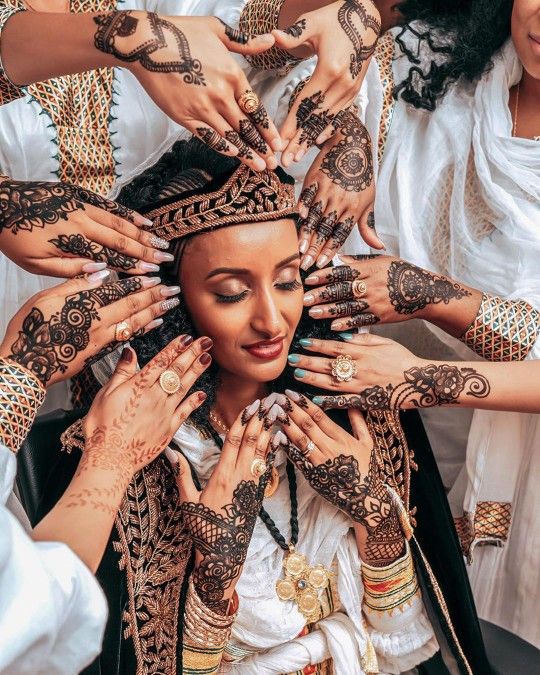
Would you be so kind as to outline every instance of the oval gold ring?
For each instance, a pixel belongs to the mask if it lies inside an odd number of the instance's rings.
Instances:
[[[116,324],[115,331],[115,341],[119,342],[123,342],[129,340],[132,336],[132,331],[127,321],[123,321]]]
[[[339,356],[331,362],[332,376],[339,382],[349,382],[357,373],[357,367],[355,362],[349,354]]]
[[[256,478],[260,478],[264,474],[268,468],[266,463],[263,459],[255,457],[252,462],[250,470],[252,475]]]
[[[365,296],[367,292],[367,283],[362,280],[354,280],[352,283],[352,293],[355,298],[361,298]]]
[[[254,113],[259,107],[260,103],[258,96],[252,90],[248,90],[242,94],[238,100],[238,104],[242,111],[247,115]]]
[[[180,378],[177,373],[171,370],[164,370],[160,376],[159,380],[159,384],[161,388],[166,394],[171,395],[175,393],[180,389],[181,383]]]

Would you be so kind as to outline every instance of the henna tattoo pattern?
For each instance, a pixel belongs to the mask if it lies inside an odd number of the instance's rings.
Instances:
[[[186,502],[181,505],[185,523],[193,538],[194,547],[203,557],[193,576],[193,580],[198,594],[207,607],[221,614],[227,614],[229,600],[223,600],[225,591],[237,577],[245,561],[257,516],[261,506],[264,494],[264,481],[257,486],[253,480],[245,481],[240,482],[234,491],[231,503],[222,508],[222,513],[218,513],[200,503]]]
[[[253,154],[250,149],[237,132],[233,130],[227,130],[224,135],[227,141],[229,141],[232,145],[236,146],[239,151],[237,157],[240,158],[245,158],[249,160],[253,160]]]
[[[24,319],[22,328],[16,341],[12,344],[10,358],[31,371],[45,385],[56,371],[65,372],[69,363],[88,347],[90,340],[90,331],[93,323],[100,320],[98,310],[142,288],[141,280],[135,277],[126,279],[97,288],[84,291],[68,296],[62,309],[46,320],[42,311],[35,306]]]
[[[335,210],[321,218],[317,225],[315,230],[316,236],[316,240],[318,244],[326,242],[331,236],[333,232],[336,225],[337,219],[337,211]]]
[[[404,381],[396,386],[389,384],[385,387],[377,386],[369,387],[354,395],[345,395],[325,396],[322,405],[323,409],[332,408],[358,408],[362,410],[396,410],[412,406],[419,408],[458,404],[460,396],[464,394],[476,398],[486,398],[490,392],[490,384],[486,377],[471,368],[464,368],[450,364],[430,364],[422,367],[414,367],[404,372]]]
[[[309,234],[315,231],[317,227],[317,225],[323,214],[322,201],[318,201],[310,207],[309,213],[306,219],[302,220],[300,223],[302,231]]]
[[[105,13],[94,17],[94,21],[98,26],[94,39],[95,48],[105,53],[111,54],[120,60],[126,62],[138,62],[147,70],[153,72],[169,73],[176,72],[182,74],[185,83],[206,86],[201,63],[199,59],[193,59],[188,41],[184,33],[172,23],[152,12],[147,12],[146,17],[153,39],[148,39],[125,51],[126,45],[122,44],[122,40],[135,34],[139,26],[139,19],[135,18],[132,11]],[[176,46],[175,58],[163,60],[159,60],[159,52],[168,46],[165,30],[173,35]]]
[[[81,187],[61,182],[56,183],[38,181],[26,182],[7,179],[0,184],[0,232],[4,229],[10,229],[15,236],[20,230],[30,232],[35,228],[43,228],[63,220],[67,220],[70,213],[80,210],[85,210],[85,204],[100,208],[126,219],[133,221],[133,214],[131,210]]]
[[[360,272],[354,268],[347,265],[342,265],[333,267],[326,277],[326,282],[342,282],[353,281],[360,276]],[[350,288],[352,294],[352,285]]]
[[[327,302],[335,302],[354,298],[352,284],[350,281],[340,281],[328,285],[319,293],[319,300]]]
[[[249,119],[242,119],[239,124],[239,135],[245,143],[259,153],[264,154],[268,152],[268,146],[258,131],[255,125]]]
[[[306,28],[306,19],[300,19],[295,23],[284,30],[283,32],[290,36],[294,38],[299,38],[302,34]]]
[[[345,323],[347,329],[357,328],[362,327],[373,325],[380,321],[380,317],[372,313],[368,312],[352,316],[346,320],[346,325]]]
[[[235,43],[244,45],[248,43],[251,38],[249,34],[234,28],[229,25],[224,21],[218,17],[216,17],[220,23],[224,26],[226,36],[230,41]]]
[[[344,243],[352,230],[354,226],[355,219],[353,217],[349,217],[342,221],[338,222],[332,234],[330,248],[336,250],[340,248]]]
[[[72,254],[78,257],[91,259],[95,261],[106,262],[109,267],[126,271],[134,267],[137,263],[137,259],[125,255],[105,246],[96,243],[89,240],[81,234],[74,234],[70,235],[60,234],[58,238],[47,240],[62,252]]]
[[[261,102],[256,110],[252,113],[249,114],[250,119],[254,122],[255,125],[264,129],[269,129],[269,117],[265,107]]]
[[[203,142],[211,148],[220,153],[226,152],[230,152],[230,147],[226,141],[219,135],[217,131],[207,127],[198,127],[196,130],[198,136],[201,140]]]
[[[454,299],[459,300],[472,294],[461,286],[445,277],[433,274],[404,261],[394,261],[389,265],[387,282],[389,298],[397,314],[412,314],[424,308],[428,305],[442,303],[447,304]]]
[[[309,186],[303,189],[299,199],[300,203],[301,201],[308,209],[313,202],[315,198],[317,193],[318,187],[317,183],[314,183]]]
[[[349,113],[345,116],[346,121],[341,128],[341,139],[325,155],[321,164],[321,171],[329,177],[332,182],[346,191],[362,192],[372,185],[373,177],[373,163],[371,141],[368,131],[354,114]]]
[[[376,566],[383,566],[391,563],[404,553],[404,536],[401,529],[398,511],[387,488],[381,479],[375,452],[371,454],[369,470],[367,476],[362,476],[356,459],[352,456],[339,455],[316,466],[294,446],[289,446],[288,453],[291,459],[303,474],[313,489],[322,497],[350,516],[352,520],[364,526],[368,533],[366,547],[366,553],[369,563]]]
[[[338,11],[338,20],[342,29],[350,40],[353,46],[353,52],[350,56],[350,64],[349,68],[352,78],[355,79],[360,74],[363,63],[371,56],[375,49],[378,37],[381,29],[381,25],[377,18],[368,13],[361,1],[355,0],[345,0]],[[359,19],[364,29],[373,31],[375,35],[374,40],[369,44],[365,45],[361,33],[355,24],[355,18]]]
[[[373,211],[372,211],[368,214],[367,221],[367,227],[373,230],[375,230],[375,216]]]
[[[350,316],[364,312],[365,310],[369,308],[369,304],[363,300],[347,300],[338,302],[332,307],[331,306],[328,310],[331,316],[339,317]]]
[[[319,135],[332,123],[333,117],[328,110],[321,109],[325,99],[324,95],[320,90],[310,96],[303,99],[300,103],[296,113],[297,129],[302,129],[299,141],[300,144],[307,142],[308,147],[314,144]]]

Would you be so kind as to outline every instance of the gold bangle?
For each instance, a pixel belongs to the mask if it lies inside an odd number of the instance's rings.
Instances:
[[[44,401],[46,391],[41,382],[28,370],[15,362],[4,358],[0,358],[0,442],[11,450],[16,453],[25,439],[34,420],[37,411]]]
[[[532,348],[538,337],[540,329],[540,313],[524,300],[507,300],[483,293],[479,310],[472,324],[460,339],[474,351],[485,359],[492,361],[520,361],[525,359]]]
[[[188,586],[184,617],[184,643],[196,646],[206,646],[224,648],[229,639],[232,625],[236,617],[236,613],[226,616],[221,615],[206,607],[198,595],[192,580],[190,578]]]
[[[279,16],[284,0],[250,0],[245,6],[241,14],[239,22],[239,30],[251,35],[259,35],[269,33],[278,27]],[[267,70],[282,69],[286,72],[303,59],[294,56],[284,49],[275,46],[260,54],[245,56],[251,66],[260,70]]]

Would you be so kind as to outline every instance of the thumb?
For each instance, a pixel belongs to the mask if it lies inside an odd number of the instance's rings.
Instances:
[[[199,503],[200,494],[195,485],[191,476],[191,472],[189,464],[186,458],[179,452],[167,447],[165,450],[165,455],[171,464],[172,469],[174,474],[179,493],[180,503],[189,502]]]
[[[295,49],[305,44],[306,42],[311,36],[308,25],[308,20],[306,19],[300,18],[292,25],[282,30],[275,29],[271,32],[274,37],[276,46],[288,50]]]
[[[369,436],[369,433],[366,422],[363,415],[358,408],[351,408],[348,410],[348,414],[352,429],[353,434],[355,438],[359,440],[363,440],[367,436]]]
[[[375,227],[375,220],[373,206],[372,202],[364,211],[358,222],[358,226],[361,237],[371,248],[378,250],[385,250],[385,246],[381,239],[378,236]]]
[[[138,366],[137,356],[134,350],[130,346],[126,346],[123,350],[120,358],[116,366],[115,370],[108,383],[108,390],[116,389],[115,388],[129,379],[137,372]]]
[[[251,35],[247,33],[228,25],[219,18],[219,22],[218,35],[229,51],[240,54],[246,55],[262,53],[274,45],[275,41],[274,36],[268,33],[260,35]]]

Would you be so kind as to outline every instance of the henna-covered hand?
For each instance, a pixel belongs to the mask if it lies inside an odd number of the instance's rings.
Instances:
[[[159,285],[159,278],[147,277],[129,277],[121,280],[102,284],[109,272],[101,270],[88,278],[74,279],[40,293],[29,300],[17,313],[10,322],[0,348],[0,355],[15,361],[29,370],[46,386],[70,378],[87,365],[118,346],[115,335],[117,323],[126,321],[132,335],[144,333],[161,324],[160,316],[177,304],[177,299],[171,297],[179,292],[178,288]]]
[[[336,115],[351,105],[357,96],[380,32],[380,16],[374,4],[369,0],[339,0],[299,17],[295,24],[284,30],[274,30],[276,45],[288,51],[302,49],[304,55],[317,54],[317,65],[309,83],[293,105],[281,130],[282,137],[287,144],[282,157],[283,166],[288,166],[292,161],[301,159],[308,147],[316,143],[320,145],[332,135],[332,123]]]
[[[20,266],[28,271],[53,276],[72,277],[82,273],[99,271],[108,265],[117,270],[141,274],[159,270],[159,264],[171,258],[170,254],[163,252],[170,244],[140,228],[150,225],[147,219],[116,203],[81,187],[61,182],[22,181],[0,178],[0,250]]]
[[[486,377],[471,367],[461,367],[459,363],[435,363],[418,358],[398,343],[379,336],[367,334],[342,334],[344,342],[317,340],[302,340],[303,347],[310,352],[309,356],[297,354],[289,356],[289,362],[296,368],[295,377],[304,383],[334,393],[315,397],[314,402],[324,408],[357,408],[365,411],[406,409],[459,404],[470,398],[486,398],[490,392],[490,384]],[[339,381],[332,374],[332,363],[335,358],[345,354],[350,355],[356,366],[356,373],[347,381]],[[319,353],[323,356],[311,356]]]
[[[376,322],[393,323],[415,318],[433,320],[448,311],[448,305],[455,306],[461,315],[474,315],[479,302],[479,293],[441,275],[435,274],[400,259],[382,255],[370,256],[343,256],[344,265],[315,272],[306,279],[306,285],[312,287],[305,296],[305,305],[311,308],[309,312],[313,318],[322,319],[337,317],[331,324],[332,330],[341,331],[372,324]],[[339,295],[339,301],[349,301],[351,312],[344,311],[343,305],[336,304]],[[358,304],[350,301],[361,300],[363,304],[359,311]],[[443,310],[439,312],[439,306],[444,306]]]
[[[114,56],[120,64],[130,69],[159,107],[175,121],[181,124],[218,152],[230,156],[236,156],[257,171],[278,166],[274,151],[281,149],[281,139],[262,104],[251,114],[246,116],[237,102],[250,87],[244,73],[229,52],[234,52],[246,55],[263,52],[274,44],[272,35],[253,36],[231,27],[215,17],[189,17],[161,16],[152,12],[134,11],[115,11],[96,16],[95,46],[98,50]]]
[[[390,493],[381,478],[372,440],[361,415],[355,421],[356,438],[336,424],[319,408],[302,395],[292,391],[286,391],[291,401],[290,423],[282,428],[290,443],[286,449],[289,456],[296,466],[304,475],[311,486],[319,495],[348,515],[356,524],[364,528],[361,549],[362,558],[370,564],[381,566],[389,564],[402,555],[404,550],[404,539],[396,506]]]
[[[219,461],[202,492],[198,492],[193,483],[187,461],[182,455],[178,456],[179,468],[177,479],[185,524],[193,539],[196,555],[196,563],[192,578],[199,597],[212,610],[222,614],[227,614],[230,599],[246,558],[257,516],[261,507],[273,457],[268,454],[271,432],[264,423],[264,416],[257,416],[258,402],[242,411],[227,434]],[[251,466],[256,456],[265,459],[269,468],[260,478],[252,475]]]

